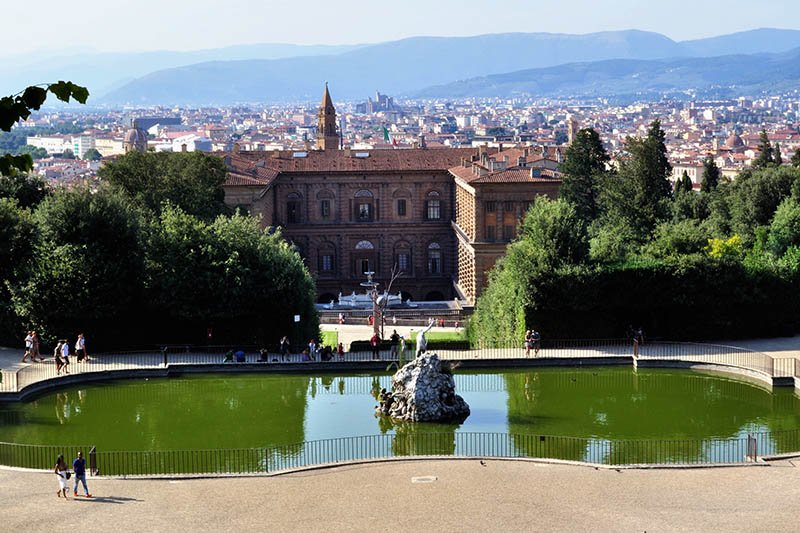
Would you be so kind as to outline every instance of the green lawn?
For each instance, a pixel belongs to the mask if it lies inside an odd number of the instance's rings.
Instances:
[[[335,348],[338,344],[338,331],[322,331],[321,333],[320,346],[331,346]]]
[[[466,333],[464,332],[441,332],[431,331],[426,334],[427,341],[440,341],[444,342],[451,341],[462,341],[467,340]]]

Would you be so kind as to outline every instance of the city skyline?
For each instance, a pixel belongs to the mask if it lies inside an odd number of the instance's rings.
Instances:
[[[79,10],[63,10],[63,4],[50,0],[41,0],[38,4],[40,16],[32,16],[28,5],[14,3],[3,8],[6,19],[15,21],[0,34],[0,58],[31,54],[52,56],[86,52],[149,51],[163,50],[186,51],[259,43],[316,44],[331,45],[376,43],[418,36],[465,36],[498,33],[535,32],[580,34],[631,29],[660,33],[676,41],[696,39],[765,27],[788,29],[800,29],[800,12],[791,0],[770,0],[760,3],[757,10],[743,0],[696,2],[678,0],[660,5],[638,0],[605,1],[573,0],[568,7],[538,1],[508,0],[490,9],[477,0],[443,0],[434,4],[410,0],[401,5],[369,4],[348,0],[332,3],[313,0],[305,3],[301,19],[294,3],[240,0],[231,8],[213,0],[180,1],[165,4],[149,0],[120,0],[114,11],[106,10],[98,0],[85,0]],[[125,26],[121,28],[120,13],[125,13]],[[221,10],[229,19],[220,23]]]

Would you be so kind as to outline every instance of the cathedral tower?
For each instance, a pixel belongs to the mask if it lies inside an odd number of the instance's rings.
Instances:
[[[340,140],[336,130],[336,112],[331,99],[326,81],[325,89],[321,105],[318,114],[317,148],[321,150],[338,150]]]

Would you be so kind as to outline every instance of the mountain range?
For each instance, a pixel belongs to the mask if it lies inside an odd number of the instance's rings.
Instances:
[[[630,30],[577,35],[545,33],[514,33],[459,37],[414,37],[386,43],[334,46],[303,46],[279,44],[248,45],[191,52],[157,52],[118,54],[74,54],[60,58],[43,58],[35,63],[21,58],[3,60],[17,91],[32,80],[69,79],[88,86],[93,95],[89,103],[113,105],[193,105],[259,102],[306,102],[318,100],[324,82],[329,81],[333,97],[339,100],[363,99],[376,88],[387,94],[413,96],[493,96],[493,84],[498,86],[497,96],[516,94],[565,94],[588,81],[598,84],[596,94],[616,91],[613,83],[600,83],[605,79],[626,81],[621,90],[637,92],[677,86],[739,83],[739,79],[723,68],[715,68],[716,60],[704,62],[700,59],[721,56],[731,57],[720,64],[784,79],[797,69],[758,69],[759,59],[744,60],[742,56],[757,56],[777,65],[784,53],[800,46],[800,30],[759,29],[704,39],[678,42],[658,33]],[[670,70],[696,72],[682,80],[680,75],[668,76]],[[0,91],[10,82],[4,78]]]

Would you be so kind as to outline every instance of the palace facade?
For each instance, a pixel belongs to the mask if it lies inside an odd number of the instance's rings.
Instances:
[[[421,148],[361,151],[343,147],[336,129],[336,112],[326,85],[319,116],[317,149],[304,151],[234,152],[223,154],[229,171],[224,187],[226,203],[261,217],[263,226],[281,226],[284,238],[293,243],[316,280],[319,301],[326,303],[342,294],[363,291],[364,272],[373,271],[384,289],[394,268],[403,272],[391,290],[414,300],[446,300],[457,298],[473,304],[485,284],[488,272],[516,234],[517,224],[534,198],[541,193],[555,198],[559,190],[558,155],[527,149]]]

